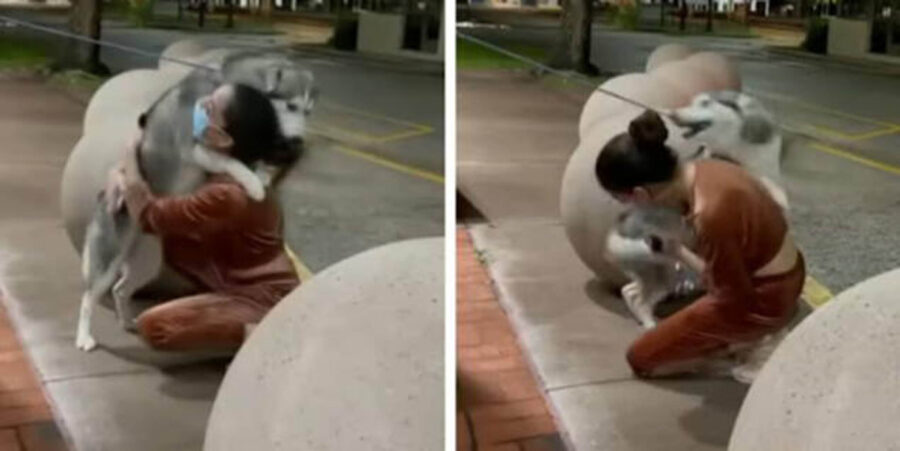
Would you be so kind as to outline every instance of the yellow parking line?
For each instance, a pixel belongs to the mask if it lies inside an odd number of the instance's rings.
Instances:
[[[827,145],[816,142],[811,144],[811,148],[843,158],[877,169],[896,175],[900,175],[900,168],[892,165],[867,158]]]
[[[822,306],[834,297],[830,290],[811,276],[807,276],[801,297],[814,309]]]
[[[405,139],[428,134],[432,133],[434,130],[429,127],[428,129],[410,130],[395,133],[380,137],[375,138],[371,141],[374,143],[383,143]]]
[[[444,184],[444,178],[439,174],[429,171],[400,163],[374,154],[342,145],[334,145],[333,148],[343,153],[360,158],[385,167],[417,177],[439,184]]]
[[[894,127],[892,128],[888,128],[855,135],[852,136],[851,140],[857,141],[861,140],[865,140],[886,135],[894,134],[895,133],[900,132],[900,127]]]
[[[293,266],[301,281],[301,282],[305,282],[313,277],[313,273],[303,262],[292,250],[286,243],[284,247],[287,254]]]
[[[811,124],[810,125],[820,131],[848,141],[860,141],[870,139],[877,137],[896,133],[900,131],[900,127],[893,127],[881,128],[867,132],[856,134],[849,134],[827,126]]]
[[[368,117],[382,120],[422,130],[427,129],[432,130],[431,126],[403,120],[355,108],[331,102],[325,102],[324,105],[328,108],[333,108],[338,110],[342,110]]]

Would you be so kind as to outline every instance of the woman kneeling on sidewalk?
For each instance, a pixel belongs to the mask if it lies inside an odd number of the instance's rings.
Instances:
[[[181,196],[162,197],[154,195],[142,177],[133,152],[122,167],[113,171],[110,183],[119,186],[130,214],[146,231],[162,239],[165,263],[200,286],[203,293],[162,303],[142,313],[136,320],[138,332],[151,347],[163,350],[239,349],[251,328],[260,322],[270,309],[300,283],[284,247],[281,212],[271,192],[261,201],[254,201],[236,180],[225,174],[209,174],[206,182],[192,193]],[[284,142],[273,106],[262,93],[243,85],[223,85],[211,95],[199,101],[194,120],[194,134],[198,142],[210,150],[224,153],[251,167],[260,160],[289,168],[299,154]]]
[[[722,357],[737,345],[753,344],[786,327],[797,311],[797,304],[805,279],[804,260],[788,233],[788,225],[782,210],[759,182],[736,164],[712,160],[681,164],[671,149],[665,145],[668,133],[664,123],[656,113],[648,111],[630,123],[629,131],[613,138],[604,148],[596,161],[595,172],[602,187],[618,200],[625,203],[656,205],[679,209],[696,232],[697,244],[694,249],[686,249],[681,245],[664,247],[665,251],[702,273],[708,290],[706,295],[680,311],[665,319],[638,339],[628,350],[627,360],[638,377],[654,377],[691,372],[720,367]]]

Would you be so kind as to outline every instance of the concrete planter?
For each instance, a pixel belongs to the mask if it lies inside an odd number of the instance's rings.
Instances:
[[[360,11],[358,20],[357,51],[393,55],[400,54],[405,24],[404,15],[375,13],[366,11]]]
[[[870,51],[871,35],[872,31],[870,22],[865,20],[857,20],[834,17],[829,18],[828,37],[828,47],[827,54],[832,55],[854,57],[858,57],[866,55]]]

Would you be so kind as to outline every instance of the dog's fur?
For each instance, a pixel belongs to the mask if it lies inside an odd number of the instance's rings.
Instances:
[[[279,53],[234,52],[212,62],[218,72],[196,69],[165,93],[138,120],[143,131],[138,154],[139,168],[154,193],[167,195],[191,192],[203,182],[206,173],[228,173],[242,185],[251,197],[258,200],[264,198],[267,181],[263,168],[249,168],[238,161],[194,144],[191,127],[193,106],[198,99],[211,93],[223,83],[242,83],[266,93],[275,108],[283,134],[299,152],[302,147],[307,118],[316,100],[312,73]],[[121,327],[129,329],[134,325],[129,302],[133,294],[158,276],[162,268],[162,251],[158,238],[142,233],[125,210],[108,204],[118,201],[106,193],[99,196],[92,220],[87,229],[84,243],[82,271],[87,287],[82,299],[75,346],[87,352],[97,345],[89,330],[93,309],[100,300],[111,294]]]
[[[627,306],[644,328],[651,328],[655,326],[654,307],[674,291],[678,281],[678,270],[671,257],[659,252],[662,246],[680,245],[692,243],[694,239],[692,230],[677,211],[658,207],[640,206],[628,210],[621,214],[607,238],[607,248],[609,253],[614,256],[617,263],[633,281],[622,288],[622,294]]]
[[[683,136],[701,144],[705,149],[701,157],[719,158],[733,162],[741,166],[761,181],[776,202],[787,212],[788,206],[786,191],[782,187],[781,164],[783,140],[772,117],[759,101],[745,94],[731,91],[700,93],[692,101],[690,105],[673,111],[670,116],[675,124],[687,129]]]

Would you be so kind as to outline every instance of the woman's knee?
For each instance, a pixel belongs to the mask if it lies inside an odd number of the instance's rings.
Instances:
[[[653,371],[656,367],[656,363],[650,358],[649,354],[640,347],[640,343],[634,343],[628,350],[626,354],[626,359],[634,374],[636,376],[640,378],[647,378],[652,377]]]
[[[137,317],[136,322],[137,331],[142,338],[150,347],[160,350],[172,350],[171,341],[173,335],[170,320],[167,316],[164,311],[155,311],[151,309]]]

